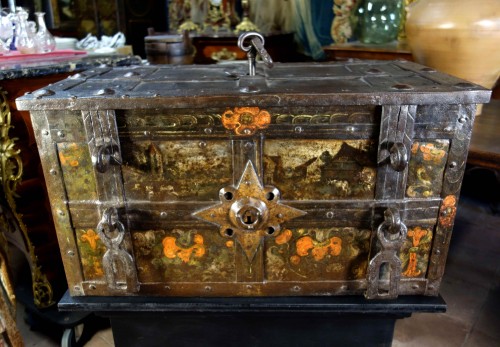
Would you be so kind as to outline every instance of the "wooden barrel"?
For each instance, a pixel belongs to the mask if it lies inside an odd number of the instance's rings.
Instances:
[[[195,50],[187,33],[183,34],[173,34],[151,35],[145,37],[145,49],[148,62],[152,64],[192,64]]]

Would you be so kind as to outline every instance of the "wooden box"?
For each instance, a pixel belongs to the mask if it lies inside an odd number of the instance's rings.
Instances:
[[[99,68],[81,73],[16,100],[20,109],[30,110],[47,184],[71,295],[251,296],[324,295],[364,294],[367,298],[389,298],[409,294],[437,295],[443,274],[476,107],[488,101],[491,91],[411,62],[352,62],[321,64],[278,64],[272,69],[258,65],[256,77],[247,76],[245,64],[210,66],[151,66],[120,68]]]

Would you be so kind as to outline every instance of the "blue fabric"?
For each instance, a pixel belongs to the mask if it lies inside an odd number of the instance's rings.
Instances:
[[[333,11],[333,0],[311,0],[311,12],[313,21],[312,23],[316,36],[318,40],[322,46],[328,45],[333,43],[333,40],[331,36],[331,27],[333,20],[334,16]]]
[[[289,0],[293,1],[295,17],[294,20],[294,28],[296,39],[302,46],[305,55],[311,56],[315,60],[323,60],[326,56],[322,48],[322,44],[316,33],[315,25],[312,23],[318,23],[322,25],[323,28],[331,25],[331,21],[321,24],[322,21],[327,14],[323,9],[327,1],[332,7],[334,2],[326,0]],[[316,13],[315,15],[320,17],[317,19],[313,16],[311,3],[322,5],[317,8],[317,11],[326,13]],[[331,6],[328,12],[332,12]],[[325,29],[317,29],[322,32]]]

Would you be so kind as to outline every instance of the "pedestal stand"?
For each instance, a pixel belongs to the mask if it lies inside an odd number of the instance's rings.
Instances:
[[[70,297],[67,292],[59,303],[59,309],[66,311],[91,311],[110,319],[116,346],[204,346],[247,346],[251,347],[262,346],[391,346],[396,319],[410,317],[413,312],[445,312],[446,304],[441,297],[408,296],[388,301],[374,301],[355,296],[335,297],[276,297],[254,298],[184,298],[162,297]]]

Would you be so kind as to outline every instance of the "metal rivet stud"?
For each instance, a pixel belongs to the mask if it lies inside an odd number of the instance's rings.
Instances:
[[[400,90],[412,90],[413,88],[414,87],[408,84],[396,84],[390,87],[393,89]]]
[[[205,288],[205,291],[211,291],[212,289],[212,287],[210,286],[205,286],[204,290]]]
[[[254,287],[252,285],[248,285],[245,287],[249,290],[250,290]]]
[[[441,253],[441,252],[438,248],[435,252],[436,255],[440,255]]]
[[[95,94],[98,95],[111,95],[115,94],[115,91],[113,89],[109,88],[106,88],[98,90]]]
[[[243,132],[245,135],[250,135],[252,133],[250,129],[244,129]]]
[[[415,289],[419,289],[419,285],[417,284],[413,284],[412,287],[412,289],[417,290]]]
[[[295,292],[299,292],[301,289],[301,287],[296,285],[297,286],[294,286],[290,289]]]
[[[435,290],[435,286],[433,285],[429,285],[428,288],[430,290]]]
[[[76,255],[75,254],[73,250],[69,250],[68,252],[67,250],[67,254],[72,257],[72,256]]]
[[[167,285],[163,288],[168,291],[171,290],[171,287]]]
[[[82,289],[78,286],[74,286],[74,290],[79,291]]]
[[[94,284],[90,284],[92,285],[89,285],[89,289],[94,290],[98,289],[97,288]]]
[[[458,121],[459,121],[459,123],[463,124],[467,122],[467,117],[463,116],[461,117],[460,117]]]
[[[51,175],[56,175],[57,174],[57,170],[53,169],[51,169],[50,172]]]
[[[160,213],[160,217],[162,218],[166,218],[168,216],[167,212],[163,211]]]
[[[334,217],[334,213],[330,211],[326,213],[326,217],[331,219],[332,218]]]
[[[59,217],[60,216],[65,216],[65,212],[62,210],[58,210]]]
[[[299,126],[298,126],[294,128],[295,133],[301,133],[303,132],[303,128]]]
[[[59,138],[64,138],[65,137],[65,133],[62,131],[58,131],[57,134],[57,136],[61,137]]]
[[[42,134],[46,136],[47,135],[49,135],[49,131],[48,130],[44,130],[43,129]]]
[[[449,166],[452,170],[453,169],[456,168],[458,164],[456,164],[458,163],[454,161],[450,163]]]
[[[198,145],[199,147],[203,149],[207,147],[207,143],[204,141],[200,141]]]
[[[205,128],[204,131],[206,134],[211,134],[213,132],[212,128]]]
[[[151,134],[151,132],[146,130],[146,132],[145,130],[143,134],[146,136],[150,136]]]

